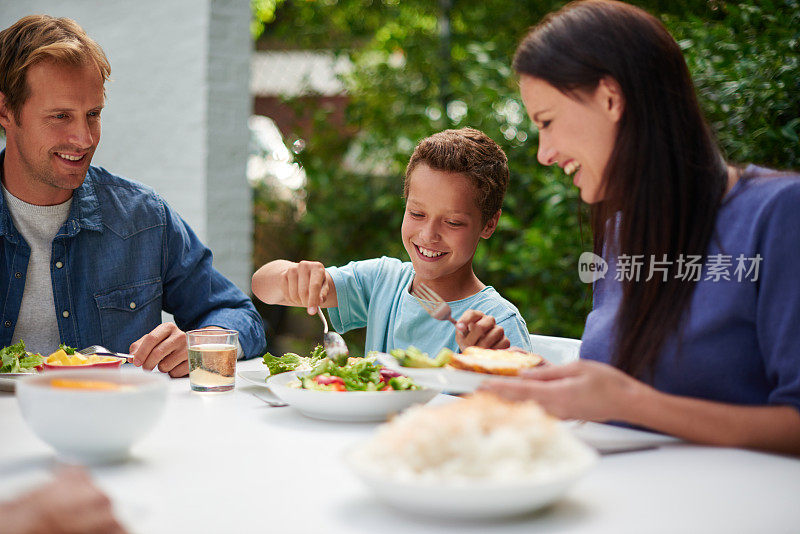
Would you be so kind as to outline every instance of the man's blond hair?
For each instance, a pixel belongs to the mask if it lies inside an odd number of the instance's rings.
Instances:
[[[26,78],[28,69],[39,62],[48,60],[61,64],[78,66],[94,64],[105,81],[110,77],[110,64],[102,49],[74,20],[67,18],[57,18],[46,15],[31,15],[22,18],[14,24],[0,33],[0,92],[5,98],[6,107],[12,112],[15,120],[19,123],[19,114],[30,93]]]

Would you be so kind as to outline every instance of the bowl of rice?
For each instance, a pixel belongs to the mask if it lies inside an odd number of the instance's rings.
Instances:
[[[418,514],[466,519],[496,518],[527,513],[548,505],[559,498],[597,462],[598,455],[593,449],[577,439],[557,420],[548,415],[534,402],[511,403],[487,394],[479,394],[443,405],[414,407],[381,426],[371,439],[353,448],[346,456],[347,465],[379,499],[397,508]]]

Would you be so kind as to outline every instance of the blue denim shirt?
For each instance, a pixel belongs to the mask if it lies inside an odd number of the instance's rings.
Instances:
[[[213,325],[238,330],[244,358],[261,355],[266,343],[263,323],[251,300],[231,282],[212,267],[212,254],[191,229],[153,189],[114,175],[100,167],[90,167],[84,183],[74,191],[70,213],[52,243],[51,273],[60,338],[68,346],[81,347],[99,344],[115,351],[128,352],[130,344],[160,324],[162,309],[172,314],[178,327],[187,330]],[[15,227],[4,198],[0,195],[0,347],[10,344],[20,309],[31,248]],[[4,157],[4,150],[0,155],[0,166]]]

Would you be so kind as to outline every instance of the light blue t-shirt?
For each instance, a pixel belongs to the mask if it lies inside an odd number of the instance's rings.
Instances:
[[[333,279],[337,291],[338,307],[328,309],[332,325],[339,333],[367,326],[365,354],[373,350],[384,352],[397,348],[404,349],[412,345],[433,357],[444,347],[459,351],[455,338],[456,331],[453,323],[433,319],[409,292],[414,273],[412,263],[388,257],[352,262],[345,266],[327,268]],[[469,309],[480,311],[495,318],[496,323],[503,328],[512,345],[528,351],[532,350],[526,324],[517,308],[488,285],[479,292],[465,299],[448,302],[456,319]]]

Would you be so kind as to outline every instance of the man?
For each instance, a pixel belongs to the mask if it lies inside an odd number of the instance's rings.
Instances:
[[[175,377],[188,374],[185,330],[208,327],[237,329],[244,357],[256,357],[265,346],[263,324],[250,299],[212,267],[212,255],[185,222],[150,188],[89,165],[100,139],[105,80],[110,76],[110,65],[101,48],[73,20],[36,15],[23,18],[0,34],[0,124],[6,133],[6,148],[0,154],[3,191],[0,204],[0,347],[23,339],[30,350],[47,353],[62,343],[82,348],[96,343],[115,351],[133,353],[134,363],[151,371],[154,367]],[[162,309],[174,315],[177,324],[161,323]]]

